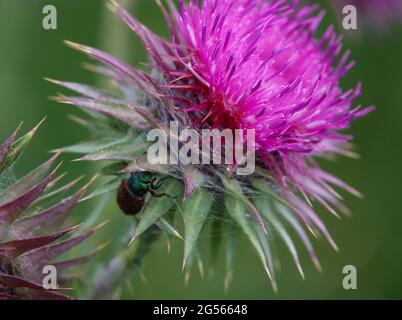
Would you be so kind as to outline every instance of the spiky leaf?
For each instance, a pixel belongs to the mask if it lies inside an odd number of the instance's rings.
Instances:
[[[195,247],[199,237],[201,231],[205,223],[208,216],[209,211],[213,202],[213,198],[209,195],[207,191],[201,189],[195,192],[184,204],[183,209],[183,217],[185,229],[185,238],[184,261],[184,265]]]
[[[164,185],[159,192],[167,194],[166,196],[152,199],[152,201],[149,201],[139,219],[139,222],[134,235],[133,239],[139,236],[147,230],[151,225],[155,223],[160,219],[176,204],[175,199],[180,197],[182,193],[182,188],[180,184],[175,179],[171,179],[166,181]]]

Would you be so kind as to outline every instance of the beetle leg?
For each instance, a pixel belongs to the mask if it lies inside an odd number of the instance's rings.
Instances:
[[[151,184],[155,181],[152,179],[146,180],[142,180],[141,178],[139,179],[141,183],[149,185],[153,185]]]
[[[149,191],[152,196],[157,198],[164,197],[164,196],[168,197],[172,199],[176,199],[178,198],[177,196],[173,196],[166,193],[162,193],[160,194],[156,193],[154,189],[150,189]]]
[[[169,196],[165,193],[157,194],[154,190],[150,189],[149,191],[153,197],[160,198],[165,196]]]
[[[164,182],[164,181],[168,179],[170,177],[164,177],[160,179],[156,184],[157,185],[151,185],[152,189],[156,190],[160,188]]]

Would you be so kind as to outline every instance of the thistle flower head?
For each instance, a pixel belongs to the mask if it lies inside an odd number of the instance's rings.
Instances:
[[[305,230],[316,236],[322,233],[336,249],[336,244],[312,206],[315,201],[337,215],[336,209],[348,213],[333,185],[358,193],[339,179],[321,170],[314,160],[314,156],[330,153],[353,155],[348,142],[352,137],[340,132],[349,127],[351,121],[364,115],[371,110],[353,106],[362,86],[344,91],[338,83],[354,64],[348,62],[349,52],[342,54],[342,40],[330,26],[321,38],[314,36],[324,14],[315,5],[299,9],[296,1],[228,0],[180,1],[180,9],[176,8],[171,0],[166,0],[172,14],[158,1],[172,35],[170,41],[162,39],[137,21],[115,2],[111,2],[111,7],[142,40],[151,60],[151,73],[136,69],[102,51],[70,42],[68,44],[104,64],[90,69],[115,80],[123,96],[111,96],[87,85],[50,80],[83,95],[79,97],[59,96],[58,101],[103,114],[94,121],[78,120],[91,128],[96,138],[88,151],[80,160],[101,160],[122,161],[126,168],[118,174],[142,170],[169,173],[172,166],[152,166],[144,161],[146,135],[150,128],[157,127],[163,129],[169,120],[178,121],[181,128],[255,129],[258,169],[254,175],[244,178],[228,175],[226,169],[218,166],[212,170],[202,165],[180,165],[175,168],[172,181],[165,187],[167,195],[174,191],[180,196],[180,184],[184,189],[183,202],[179,204],[167,198],[151,199],[138,219],[134,240],[155,224],[169,234],[178,234],[167,218],[176,204],[180,205],[185,227],[185,245],[184,264],[187,268],[194,259],[200,259],[199,236],[208,217],[220,224],[223,217],[235,223],[247,236],[256,250],[275,288],[275,256],[272,251],[272,239],[266,235],[273,229],[277,231],[288,247],[301,274],[303,273],[295,246],[284,224],[290,225],[306,247],[316,267],[321,268]],[[117,119],[126,125],[117,129],[107,117]],[[229,259],[227,281],[231,278],[232,259]],[[217,206],[219,210],[218,218],[212,213]],[[73,146],[63,150],[73,151],[78,149]],[[233,224],[229,223],[222,228],[233,228]],[[116,136],[114,143],[109,140],[112,135]],[[232,253],[235,246],[227,246]]]
[[[183,39],[178,46],[185,48],[183,62],[194,78],[181,81],[193,84],[197,74],[201,81],[193,85],[202,92],[199,106],[205,110],[201,115],[205,122],[208,118],[213,127],[253,128],[257,130],[257,146],[261,154],[277,152],[285,155],[290,152],[310,153],[319,150],[322,140],[338,140],[333,131],[345,128],[356,115],[357,110],[350,110],[351,103],[359,91],[351,91],[343,96],[338,82],[353,64],[346,65],[347,53],[339,65],[335,67],[335,60],[341,49],[341,38],[336,36],[330,27],[321,41],[317,41],[312,37],[323,15],[312,16],[315,8],[310,6],[301,11],[296,11],[277,2],[249,1],[204,1],[202,9],[193,5],[183,6],[181,14],[176,17],[179,33]]]
[[[58,155],[54,156],[46,162],[17,181],[13,174],[13,168],[32,138],[37,129],[37,127],[17,140],[18,128],[0,147],[0,299],[71,299],[63,294],[63,287],[48,289],[43,286],[43,267],[50,265],[54,266],[60,273],[57,280],[60,285],[72,276],[64,272],[66,269],[84,263],[95,253],[77,259],[54,262],[54,260],[79,244],[90,236],[95,230],[87,231],[63,240],[66,236],[76,233],[78,226],[67,228],[57,231],[70,214],[75,205],[80,201],[87,187],[82,188],[72,195],[56,202],[53,201],[57,196],[66,192],[76,184],[79,179],[50,192],[46,192],[55,185],[63,176],[56,177],[58,167],[49,172]]]
[[[252,129],[256,130],[257,151],[267,163],[274,153],[288,172],[283,174],[292,174],[291,169],[286,169],[296,161],[303,168],[302,159],[316,154],[340,149],[351,137],[338,132],[349,127],[351,121],[367,113],[370,109],[361,110],[361,106],[352,107],[353,102],[360,94],[360,84],[354,89],[343,91],[338,83],[353,65],[353,61],[348,63],[349,51],[338,58],[342,49],[342,38],[334,33],[330,26],[320,40],[315,39],[314,35],[323,15],[322,11],[316,14],[317,6],[312,6],[297,10],[285,1],[204,1],[200,9],[193,0],[187,6],[182,3],[180,12],[174,16],[177,28],[176,54],[181,63],[182,79],[175,82],[171,89],[191,98],[191,106],[183,111],[190,111],[196,122],[206,122],[213,127]],[[174,75],[175,68],[166,72]]]

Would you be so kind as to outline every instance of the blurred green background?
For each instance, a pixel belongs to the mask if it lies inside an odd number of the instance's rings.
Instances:
[[[307,280],[301,280],[286,250],[280,250],[282,269],[278,274],[279,294],[275,295],[253,249],[244,240],[237,258],[234,281],[228,293],[223,289],[223,258],[219,261],[214,276],[202,279],[195,269],[187,288],[181,270],[182,243],[173,240],[173,249],[169,255],[163,242],[147,257],[144,268],[145,282],[138,276],[133,278],[134,293],[124,296],[136,299],[278,299],[402,299],[402,177],[401,173],[402,155],[401,142],[402,128],[402,27],[394,23],[386,34],[381,34],[366,30],[358,37],[346,37],[344,46],[352,49],[352,56],[358,63],[343,81],[344,88],[353,87],[357,81],[363,81],[363,94],[358,102],[367,105],[376,105],[376,111],[355,123],[351,131],[355,136],[356,151],[362,156],[360,160],[339,159],[334,163],[323,163],[324,167],[350,183],[364,194],[365,198],[361,200],[345,195],[345,201],[353,213],[353,218],[338,220],[325,212],[320,212],[340,247],[340,253],[335,253],[324,240],[314,241],[325,272],[317,273],[306,255],[302,255]],[[98,47],[135,64],[145,60],[145,55],[137,40],[122,23],[107,10],[103,0],[0,0],[0,139],[2,140],[11,133],[20,122],[24,121],[23,129],[28,130],[46,116],[46,120],[18,169],[23,174],[25,167],[32,168],[47,158],[49,150],[74,143],[87,137],[85,130],[68,120],[68,114],[81,114],[75,108],[50,102],[48,97],[56,94],[58,88],[44,81],[45,77],[95,84],[100,82],[94,75],[82,69],[80,65],[86,58],[63,45],[65,39]],[[139,19],[159,34],[166,35],[163,19],[153,0],[131,0],[127,6]],[[113,219],[102,236],[111,239],[120,235],[130,221],[123,219],[112,200],[106,214]],[[42,28],[42,8],[47,4],[56,5],[58,12],[58,30],[47,31]],[[358,290],[345,291],[342,286],[342,267],[349,264],[356,265],[358,272]],[[68,171],[71,178],[85,173],[89,177],[96,169],[91,164],[71,163],[72,157],[64,157],[63,170]],[[87,203],[76,210],[78,215],[85,216],[93,209],[94,203]],[[101,263],[113,256],[113,246],[94,262]],[[325,23],[336,22],[333,13],[329,10]]]

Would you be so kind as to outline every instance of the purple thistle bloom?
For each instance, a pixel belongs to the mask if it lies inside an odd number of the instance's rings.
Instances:
[[[176,8],[171,0],[166,0],[171,14],[158,2],[171,32],[171,41],[160,38],[132,17],[112,0],[112,8],[141,39],[152,62],[153,73],[137,70],[116,58],[96,49],[69,42],[67,44],[102,62],[107,67],[92,67],[99,73],[116,81],[124,95],[123,99],[109,96],[89,86],[72,83],[55,81],[60,85],[77,92],[84,97],[60,97],[59,101],[106,114],[146,133],[150,124],[156,127],[173,119],[179,121],[183,128],[255,129],[259,169],[264,173],[246,179],[247,190],[270,196],[277,202],[272,207],[279,216],[292,226],[305,245],[317,268],[319,264],[311,244],[299,221],[314,235],[323,234],[333,246],[337,246],[321,220],[312,208],[310,200],[314,200],[336,215],[335,208],[347,215],[347,209],[340,201],[341,197],[331,186],[338,186],[358,196],[358,192],[337,178],[321,170],[313,158],[330,154],[353,156],[349,143],[353,136],[342,133],[352,121],[365,115],[373,109],[353,105],[361,91],[361,84],[344,92],[338,83],[354,64],[349,61],[349,50],[342,54],[342,37],[335,34],[331,25],[319,40],[315,34],[324,15],[317,5],[299,8],[298,1],[278,0],[212,0],[180,2],[180,9]],[[262,258],[264,266],[274,283],[274,268],[266,240],[259,232],[272,221],[263,214],[264,205],[254,204],[254,199],[243,196],[242,182],[234,178],[229,182],[223,178],[222,184],[231,196],[236,195],[241,202],[236,207],[240,216],[244,205],[260,225],[260,229],[243,225],[248,218],[231,217],[242,227]],[[98,154],[88,155],[80,159],[112,160],[130,161],[126,155],[101,150]],[[200,187],[187,170],[183,169],[182,181],[185,186],[185,200]],[[302,274],[298,256],[283,227],[275,225],[285,240]],[[205,173],[210,179],[225,176],[218,167],[216,177],[211,177],[211,172]],[[139,91],[149,96],[145,102],[139,98]],[[145,106],[141,108],[132,107],[140,104]]]
[[[194,104],[184,111],[195,110],[193,117],[214,127],[223,128],[256,129],[257,152],[282,186],[287,189],[289,182],[300,189],[302,193],[312,197],[333,212],[328,201],[343,211],[348,211],[336,199],[327,183],[337,184],[356,194],[354,190],[330,175],[321,171],[311,157],[329,152],[344,155],[350,155],[348,142],[352,137],[339,132],[349,127],[351,121],[370,112],[371,108],[352,107],[353,102],[360,94],[361,86],[345,91],[340,88],[339,81],[355,63],[348,62],[349,50],[337,60],[342,50],[342,37],[336,35],[331,25],[319,41],[313,37],[323,16],[323,11],[317,13],[317,5],[309,6],[296,10],[296,2],[247,0],[234,1],[228,0],[204,0],[200,9],[194,0],[187,5],[181,1],[180,12],[173,17],[178,28],[172,31],[177,57],[181,64],[178,68],[163,70],[168,76],[181,75],[182,79],[171,88],[184,97],[197,97]],[[167,68],[169,62],[162,62],[161,69]],[[300,205],[295,205],[300,210]]]
[[[186,110],[203,110],[201,118],[208,121],[213,127],[252,128],[257,130],[257,149],[263,157],[276,152],[285,161],[291,154],[300,153],[308,155],[333,149],[336,144],[346,142],[351,138],[337,132],[348,127],[351,120],[366,114],[369,110],[361,110],[361,106],[352,109],[351,105],[360,94],[360,84],[353,90],[343,92],[339,85],[340,78],[352,67],[353,63],[347,63],[349,52],[344,54],[336,66],[335,62],[342,48],[341,37],[337,37],[331,26],[320,41],[311,38],[323,17],[322,12],[315,16],[316,6],[306,7],[297,12],[287,1],[275,1],[268,3],[261,1],[204,1],[201,10],[193,2],[188,6],[181,4],[181,14],[175,16],[178,31],[177,48],[181,49],[177,56],[184,68],[183,72],[187,72],[186,79],[181,80],[182,86],[171,86],[186,95],[186,91],[193,90],[198,97],[199,103]],[[167,70],[171,75],[178,70]]]

